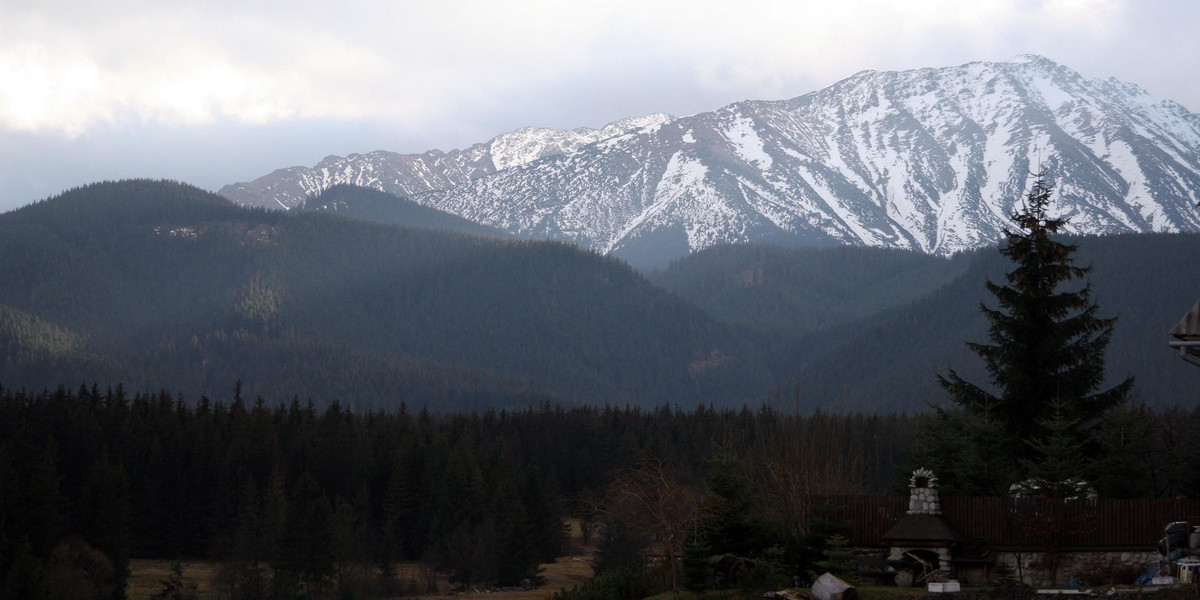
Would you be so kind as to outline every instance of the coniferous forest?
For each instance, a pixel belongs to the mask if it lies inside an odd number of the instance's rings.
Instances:
[[[900,493],[913,466],[935,466],[950,493],[996,493],[1022,477],[1079,473],[1104,497],[1200,496],[1199,375],[1166,348],[1165,332],[1200,295],[1191,277],[1200,235],[1152,235],[1069,240],[1035,227],[1066,291],[1045,298],[1082,312],[1088,360],[1073,350],[1061,363],[1083,365],[1070,398],[1056,394],[1014,435],[997,437],[1023,413],[1004,355],[1024,335],[997,333],[1015,305],[1012,264],[1037,252],[987,251],[946,258],[871,249],[714,248],[649,274],[569,245],[489,236],[409,206],[393,212],[378,195],[338,188],[296,215],[245,209],[186,184],[127,180],[82,188],[0,216],[0,568],[3,598],[124,597],[131,558],[216,561],[223,598],[396,596],[418,592],[397,568],[402,562],[445,574],[456,587],[537,585],[540,565],[565,552],[564,520],[572,516],[596,542],[595,581],[563,599],[626,597],[707,585],[704,557],[727,554],[757,561],[745,581],[765,586],[837,567],[846,545],[821,505],[831,496]],[[662,557],[657,570],[644,570],[648,552]],[[990,292],[1003,310],[986,308]]]
[[[781,410],[922,411],[942,395],[934,376],[949,366],[976,376],[962,342],[984,339],[987,325],[977,306],[986,299],[984,280],[1002,275],[1006,261],[994,249],[947,258],[900,251],[860,248],[717,247],[691,256],[661,272],[640,274],[624,263],[560,243],[500,238],[455,231],[456,221],[417,219],[425,228],[396,226],[396,214],[378,215],[379,194],[337,188],[312,202],[340,210],[285,213],[246,209],[185,184],[139,180],[93,184],[0,216],[0,383],[17,390],[123,382],[131,390],[171,389],[189,398],[220,396],[240,379],[247,395],[342,403],[360,410],[394,408],[399,402],[436,411],[471,411],[552,403],[739,407],[767,403]],[[1079,263],[1093,266],[1090,277],[1101,312],[1119,317],[1107,357],[1113,378],[1137,377],[1136,396],[1150,406],[1191,405],[1200,395],[1200,384],[1165,346],[1166,332],[1199,297],[1191,258],[1200,253],[1200,235],[1116,235],[1079,240]],[[337,213],[385,220],[381,223],[352,220]]]
[[[9,598],[25,597],[21,582],[65,578],[70,569],[46,558],[94,549],[112,561],[114,597],[119,597],[130,557],[229,560],[230,586],[251,591],[271,580],[283,586],[302,581],[332,584],[348,576],[336,569],[366,566],[387,574],[400,562],[420,561],[448,573],[460,585],[517,585],[523,580],[537,581],[537,564],[550,561],[564,552],[563,520],[572,515],[595,521],[615,479],[653,459],[697,501],[716,458],[735,464],[749,486],[752,463],[812,470],[803,476],[824,482],[826,492],[882,491],[895,487],[912,418],[897,416],[787,416],[772,412],[619,408],[561,408],[555,406],[465,414],[395,411],[354,413],[333,402],[322,410],[296,400],[281,405],[242,398],[239,386],[228,401],[189,401],[166,392],[147,394],[85,387],[34,394],[0,389],[0,419],[9,434],[0,444],[0,537],[4,542],[0,565]],[[781,520],[778,531],[762,533],[778,544],[794,543]],[[812,451],[808,464],[791,460]]]
[[[0,389],[0,420],[8,433],[0,442],[0,565],[6,598],[54,597],[51,581],[106,581],[112,598],[121,598],[130,558],[219,560],[230,598],[278,597],[296,588],[401,594],[412,592],[412,582],[387,578],[400,562],[420,562],[465,587],[537,584],[538,565],[566,552],[563,523],[568,516],[599,525],[596,573],[631,573],[652,546],[685,559],[688,552],[773,558],[791,574],[803,576],[824,556],[838,523],[822,521],[819,498],[830,495],[903,494],[914,441],[938,423],[932,415],[783,414],[768,410],[598,408],[545,406],[509,411],[446,414],[406,410],[355,413],[334,402],[322,409],[298,400],[276,404],[244,398],[236,387],[224,400],[190,400],[168,393],[129,393],[119,387],[30,393]],[[1122,452],[1142,467],[1131,474],[1120,464],[1096,462],[1084,473],[1104,497],[1200,495],[1200,411],[1136,411],[1135,422],[1146,436]],[[678,527],[702,529],[701,548],[662,547],[663,533]],[[641,503],[654,497],[659,511],[644,510]]]

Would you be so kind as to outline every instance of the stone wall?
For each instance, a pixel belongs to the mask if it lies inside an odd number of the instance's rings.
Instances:
[[[1151,565],[1157,566],[1162,556],[1154,549],[1132,549],[1132,550],[1060,552],[1057,556],[1057,585],[1061,586],[1073,580],[1097,579],[1101,581],[1085,581],[1089,584],[1132,584],[1138,574],[1145,573]],[[1014,579],[1020,575],[1022,582],[1035,587],[1050,587],[1049,572],[1043,565],[1044,553],[997,551],[992,565],[966,566],[957,564],[951,577],[963,585],[974,586],[996,581],[996,564],[1001,563],[1007,565]],[[856,554],[884,557],[887,551],[876,548],[856,548]]]
[[[1057,585],[1063,585],[1073,580],[1082,580],[1089,577],[1113,577],[1116,583],[1132,584],[1137,574],[1146,572],[1151,565],[1157,566],[1162,557],[1157,550],[1127,550],[1116,551],[1061,552],[1057,556]],[[1034,586],[1049,586],[1054,585],[1049,579],[1049,571],[1042,566],[1044,555],[1038,552],[997,552],[996,561],[1006,563],[1015,577],[1020,573],[1024,582]]]
[[[907,514],[942,515],[937,488],[924,488],[911,488],[909,507]]]

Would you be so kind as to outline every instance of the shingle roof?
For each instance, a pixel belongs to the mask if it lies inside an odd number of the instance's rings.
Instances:
[[[964,539],[959,533],[946,519],[939,515],[914,514],[916,515],[907,515],[898,522],[881,537],[881,541],[902,542],[915,542],[919,541],[932,542],[952,542],[961,543]]]
[[[1170,334],[1179,339],[1187,341],[1200,341],[1200,301],[1198,301],[1191,310],[1170,330]]]

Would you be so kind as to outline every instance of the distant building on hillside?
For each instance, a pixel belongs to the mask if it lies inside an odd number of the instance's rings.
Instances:
[[[1169,332],[1176,339],[1169,342],[1169,346],[1179,350],[1182,358],[1186,361],[1194,365],[1200,366],[1200,300],[1191,309]]]

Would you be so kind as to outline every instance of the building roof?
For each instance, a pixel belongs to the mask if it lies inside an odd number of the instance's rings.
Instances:
[[[1191,310],[1170,330],[1170,334],[1179,339],[1187,341],[1200,341],[1200,301],[1198,301]]]
[[[939,515],[917,514],[907,515],[898,522],[881,537],[881,541],[888,542],[948,542],[961,543],[964,539],[958,531],[943,517]]]

